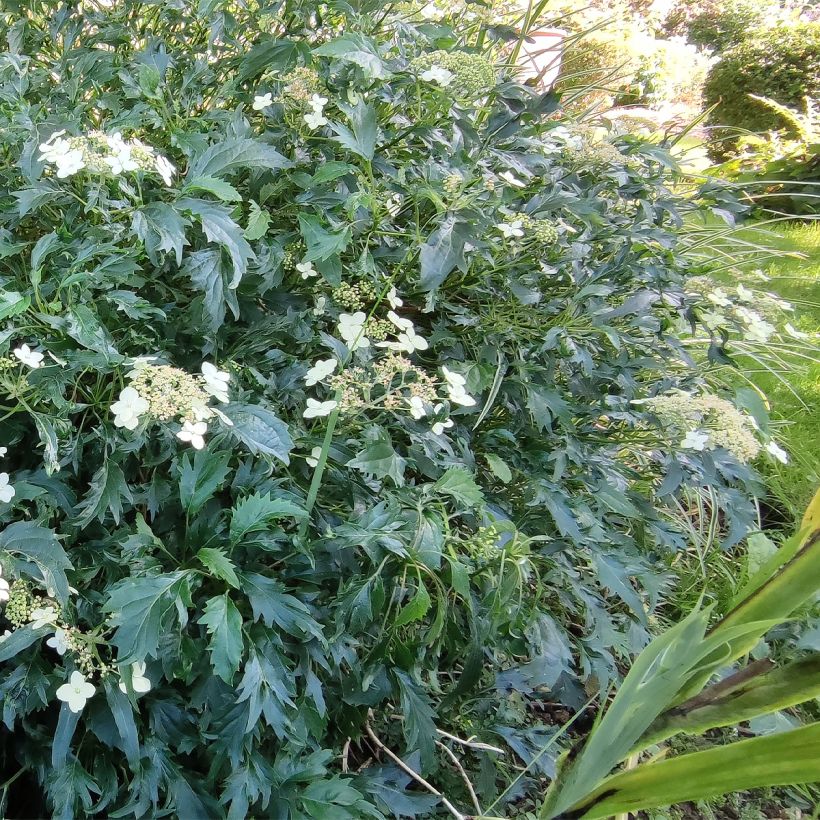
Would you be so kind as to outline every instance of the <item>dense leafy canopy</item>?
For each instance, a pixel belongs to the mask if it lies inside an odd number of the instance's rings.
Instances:
[[[461,777],[437,751],[438,730],[479,737],[507,753],[461,750],[483,801],[490,803],[555,730],[539,717],[546,700],[578,709],[619,675],[619,662],[645,645],[669,554],[684,543],[665,506],[683,488],[709,486],[735,543],[751,525],[752,470],[724,448],[684,449],[637,400],[678,388],[698,391],[703,376],[678,334],[697,319],[697,298],[682,289],[688,266],[677,249],[677,227],[709,198],[682,200],[667,183],[674,164],[662,148],[630,138],[595,137],[561,117],[558,99],[514,82],[490,36],[333,3],[322,17],[294,5],[282,19],[253,4],[121,2],[66,5],[19,0],[0,11],[0,126],[3,132],[0,221],[2,443],[14,495],[1,503],[0,564],[13,589],[5,613],[11,634],[0,645],[4,768],[16,781],[11,800],[30,800],[32,780],[42,783],[53,816],[356,818],[429,815],[438,803],[369,741],[367,726],[413,768],[464,795]],[[425,54],[458,47],[469,59],[431,68]],[[77,669],[96,689],[56,694]],[[539,758],[519,788],[550,772],[552,753]],[[206,387],[210,397],[205,422],[190,416]],[[335,374],[306,378],[330,358]],[[162,410],[184,393],[185,413]]]

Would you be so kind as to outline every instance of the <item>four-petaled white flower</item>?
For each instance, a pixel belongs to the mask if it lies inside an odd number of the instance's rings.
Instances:
[[[272,105],[272,93],[270,92],[263,95],[255,95],[252,106],[253,110],[260,111],[269,106]]]
[[[60,656],[65,654],[69,647],[67,632],[63,628],[58,628],[53,636],[46,641],[47,645],[55,649]]]
[[[498,223],[495,227],[501,232],[505,239],[524,237],[524,233],[521,220],[515,220],[511,222]]]
[[[731,303],[731,299],[728,298],[724,291],[720,288],[717,288],[708,294],[708,299],[716,305],[720,307],[728,307]]]
[[[328,98],[323,97],[318,94],[313,94],[309,102],[312,109],[317,112],[322,112],[324,108],[328,101]]]
[[[312,311],[313,315],[318,316],[322,315],[324,313],[327,302],[327,297],[323,296],[319,296],[316,301],[315,306]]]
[[[166,185],[170,186],[172,183],[174,174],[176,170],[175,166],[165,157],[159,154],[154,161],[155,169],[162,178]]]
[[[59,131],[52,135],[49,140],[39,146],[41,152],[40,159],[56,165],[58,178],[65,178],[75,173],[85,167],[83,151],[79,149],[72,149],[70,141],[61,138],[65,131]]]
[[[526,187],[526,183],[516,177],[509,171],[506,171],[499,174],[499,177],[510,185],[514,187],[522,188]]]
[[[784,450],[774,441],[770,441],[766,446],[766,451],[783,464],[789,464],[789,458],[788,453]]]
[[[186,420],[183,424],[182,428],[176,435],[178,439],[184,442],[189,443],[197,450],[202,450],[205,445],[205,441],[204,437],[208,429],[206,421],[191,422]]]
[[[755,295],[753,291],[747,288],[743,284],[739,284],[736,289],[738,297],[741,301],[748,302],[752,302]]]
[[[800,340],[804,340],[810,338],[810,334],[806,333],[795,328],[792,324],[787,322],[784,327],[785,331],[791,336],[796,339]]]
[[[335,371],[338,364],[337,359],[327,359],[325,360],[318,360],[307,372],[304,377],[305,382],[307,387],[312,386],[322,381]]]
[[[0,457],[5,457],[8,451],[8,447],[0,447]]]
[[[44,357],[44,354],[31,350],[27,344],[23,344],[19,347],[13,350],[13,354],[20,362],[34,369],[39,368]]]
[[[0,502],[9,503],[14,496],[16,492],[13,486],[9,483],[10,477],[7,472],[0,472]]]
[[[403,300],[399,298],[395,285],[391,287],[386,296],[387,301],[391,308],[391,309],[395,310],[395,308],[403,306]]]
[[[30,624],[33,629],[38,629],[44,626],[53,624],[56,620],[57,616],[57,612],[53,606],[35,608],[30,614]]]
[[[228,403],[229,399],[228,394],[228,384],[230,380],[230,373],[220,370],[213,364],[208,362],[204,362],[201,366],[201,371],[207,392],[218,400],[223,403]]]
[[[328,120],[323,115],[321,111],[314,111],[311,112],[304,115],[303,119],[310,129],[314,130],[328,123]]]
[[[409,400],[409,411],[412,417],[417,420],[421,419],[426,415],[426,411],[423,400],[418,396],[412,396]]]
[[[4,578],[0,577],[0,602],[9,600],[9,590],[10,588],[8,582]],[[0,567],[0,576],[2,576],[2,567]]]
[[[452,419],[448,418],[446,420],[435,422],[432,426],[432,432],[437,435],[441,435],[445,429],[453,427],[454,423]]]
[[[351,351],[368,348],[370,344],[369,340],[364,334],[364,328],[366,320],[365,312],[359,311],[352,314],[342,313],[339,316],[339,320],[337,326],[337,330],[340,336],[345,342]]]
[[[325,401],[321,402],[312,398],[307,398],[307,406],[303,413],[303,418],[314,418],[328,416],[337,406],[337,402],[334,400]]]
[[[38,159],[52,163],[56,163],[61,156],[70,150],[70,141],[61,138],[67,132],[63,129],[52,134],[46,142],[39,144],[40,155]]]
[[[685,449],[690,449],[698,451],[703,451],[707,446],[709,442],[709,434],[705,432],[697,430],[692,430],[687,432],[684,438],[681,442],[680,446]]]
[[[442,370],[446,383],[450,400],[463,406],[473,406],[477,403],[474,398],[465,392],[466,378],[459,374],[449,370],[446,366],[442,366]]]
[[[78,671],[73,671],[68,682],[60,686],[56,691],[56,695],[59,700],[65,702],[73,713],[77,713],[81,712],[87,701],[96,693],[96,688],[86,680],[82,673]]]
[[[296,269],[300,272],[301,276],[304,280],[318,276],[318,272],[315,270],[311,261],[296,263]]]
[[[310,455],[306,457],[306,463],[310,466],[314,468],[318,466],[318,461],[322,451],[321,446],[317,446],[312,449]]]
[[[104,161],[110,166],[112,173],[116,175],[126,171],[131,171],[139,169],[139,163],[132,158],[132,147],[124,142],[120,133],[117,133],[112,136],[108,137],[107,140],[109,147],[112,151],[111,155],[105,157]]]
[[[433,82],[445,87],[449,86],[454,77],[454,74],[442,66],[434,65],[421,74],[420,78],[426,82]]]
[[[145,676],[146,664],[143,662],[136,662],[131,665],[131,687],[133,692],[141,694],[150,691],[152,685],[150,679]],[[120,690],[127,694],[128,690],[125,682],[121,680],[119,684]]]
[[[139,417],[149,409],[148,401],[141,397],[136,389],[130,386],[123,389],[120,393],[118,401],[112,404],[111,410],[114,414],[114,424],[118,427],[123,427],[129,430],[135,430],[139,423]]]

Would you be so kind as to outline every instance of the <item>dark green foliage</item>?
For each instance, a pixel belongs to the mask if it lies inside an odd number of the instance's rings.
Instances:
[[[709,141],[715,159],[730,154],[737,136],[733,129],[757,133],[787,127],[788,123],[770,108],[750,98],[750,94],[771,99],[780,104],[801,110],[807,97],[811,99],[820,97],[820,23],[780,26],[758,32],[752,37],[726,52],[710,71],[704,89],[704,106],[715,106],[707,122],[716,129]]]

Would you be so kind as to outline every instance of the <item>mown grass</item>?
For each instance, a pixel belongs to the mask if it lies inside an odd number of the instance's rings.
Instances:
[[[788,512],[793,520],[799,518],[820,483],[820,361],[795,360],[796,371],[785,376],[787,383],[748,360],[740,362],[747,376],[770,400],[772,417],[778,436],[790,457],[789,465],[781,465],[769,459],[761,460],[759,467],[765,474],[770,492],[777,505]],[[811,334],[820,333],[820,221],[758,223],[738,230],[735,240],[764,246],[777,255],[760,263],[752,258],[734,270],[722,272],[718,277],[728,284],[741,283],[776,294],[794,305],[793,325],[799,330]],[[757,270],[762,270],[769,281],[762,282]]]

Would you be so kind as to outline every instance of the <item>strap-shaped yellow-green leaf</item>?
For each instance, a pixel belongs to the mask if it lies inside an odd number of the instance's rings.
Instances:
[[[571,807],[564,817],[594,820],[619,814],[666,806],[685,801],[697,801],[751,788],[815,782],[820,774],[820,722],[793,730],[743,741],[658,762],[641,765],[608,778],[589,796]]]

